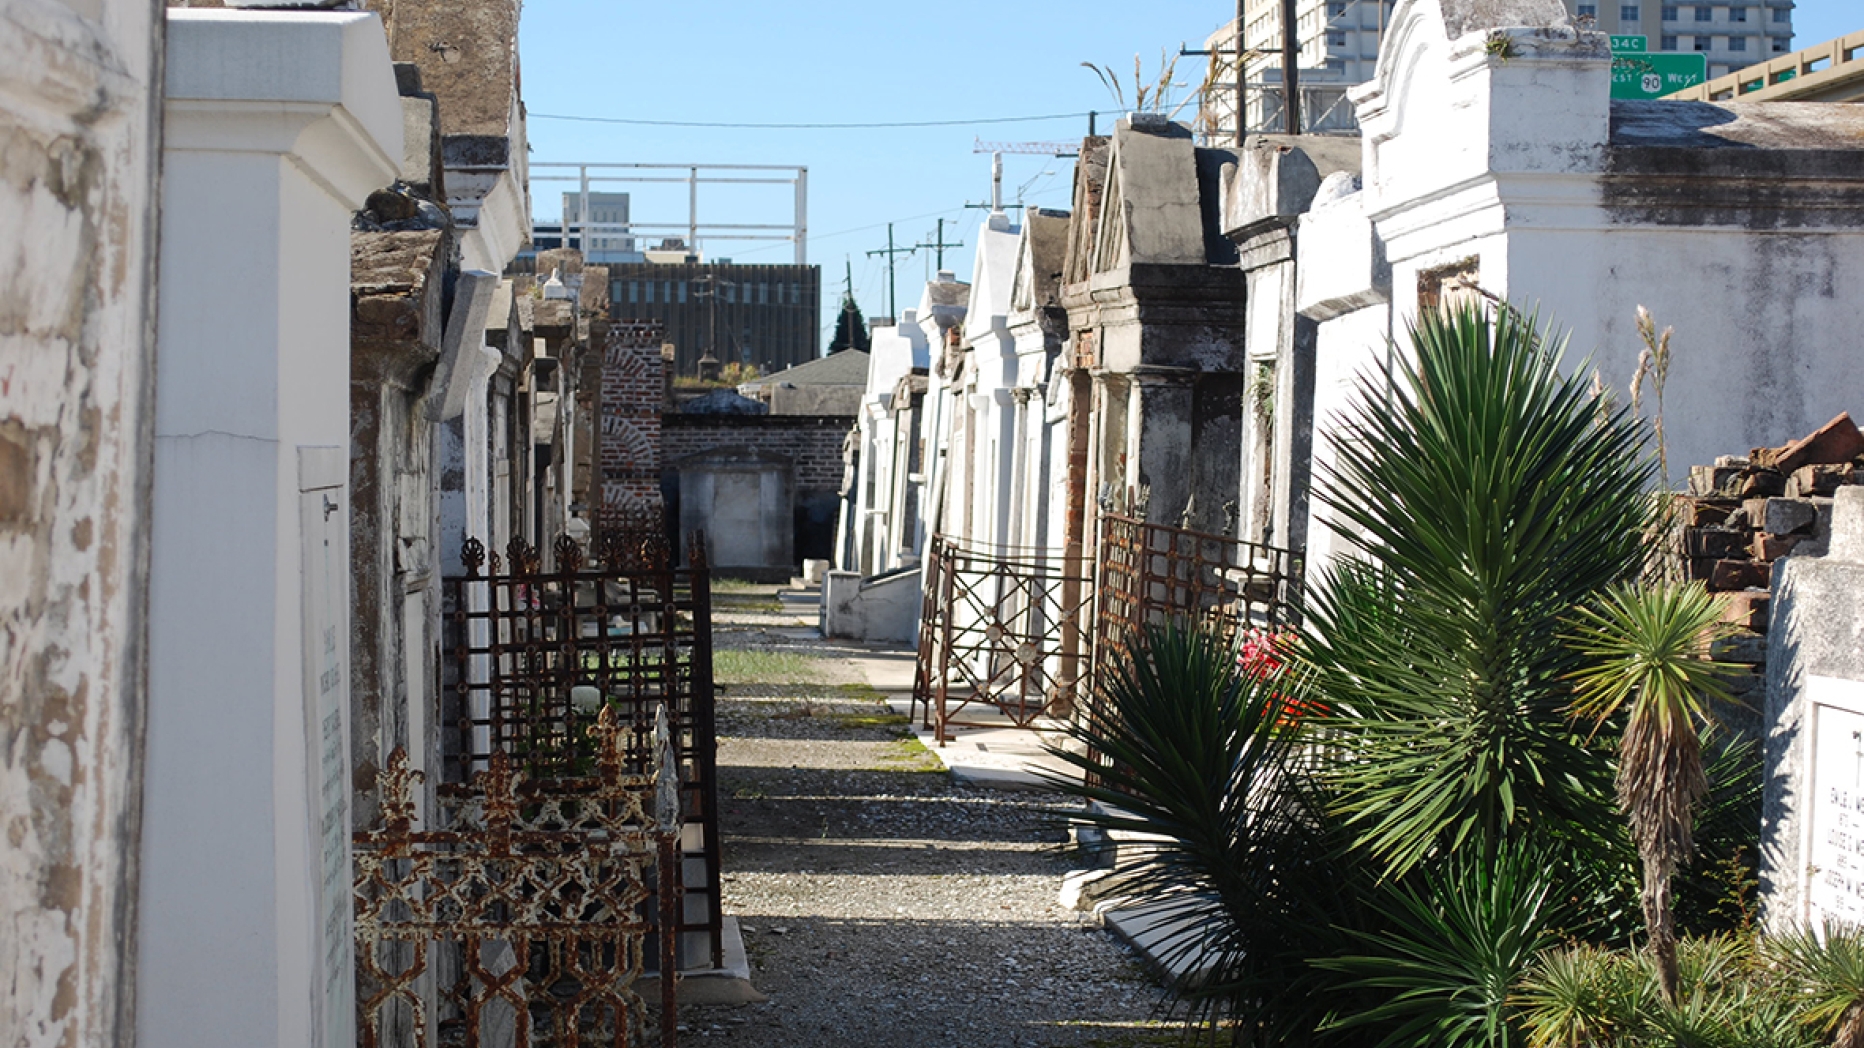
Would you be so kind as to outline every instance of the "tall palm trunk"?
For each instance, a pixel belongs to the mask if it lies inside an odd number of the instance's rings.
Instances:
[[[1641,902],[1649,937],[1648,947],[1657,969],[1661,991],[1666,1001],[1674,1005],[1678,999],[1677,939],[1675,934],[1671,887],[1674,865],[1649,848],[1641,848],[1643,864]]]
[[[1864,1048],[1864,1005],[1853,1005],[1846,1013],[1837,1031],[1833,1042],[1834,1048]]]

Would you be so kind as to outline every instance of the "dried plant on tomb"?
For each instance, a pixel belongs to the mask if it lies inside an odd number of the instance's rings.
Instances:
[[[1186,85],[1175,80],[1177,58],[1162,49],[1157,76],[1147,78],[1141,57],[1135,53],[1132,78],[1132,105],[1128,107],[1128,97],[1119,77],[1110,64],[1103,66],[1088,62],[1079,63],[1095,73],[1120,109],[1134,112],[1157,113],[1173,118],[1199,94],[1194,92],[1179,99],[1175,93]]]

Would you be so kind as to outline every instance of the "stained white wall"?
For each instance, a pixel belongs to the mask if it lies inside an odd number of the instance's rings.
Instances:
[[[24,1],[0,4],[0,137],[8,156],[0,186],[0,560],[0,740],[0,948],[0,1044],[21,1048],[104,1048],[130,1042],[134,1002],[132,936],[147,590],[149,444],[146,431],[152,373],[154,227],[162,33],[159,0]]]
[[[1474,259],[1479,285],[1570,333],[1568,367],[1583,374],[1595,367],[1623,401],[1642,345],[1634,329],[1638,305],[1675,330],[1664,408],[1671,483],[1680,484],[1690,465],[1797,438],[1844,410],[1856,410],[1857,331],[1864,329],[1864,301],[1850,293],[1864,277],[1864,228],[1823,199],[1832,187],[1792,182],[1794,149],[1834,148],[1855,111],[1843,106],[1771,127],[1760,140],[1780,157],[1779,174],[1738,175],[1724,158],[1740,150],[1684,148],[1698,155],[1696,194],[1717,189],[1754,202],[1748,210],[1708,217],[1676,206],[1633,209],[1611,203],[1607,190],[1642,178],[1626,150],[1641,141],[1612,130],[1609,94],[1610,62],[1602,36],[1561,24],[1558,12],[1540,28],[1446,23],[1440,0],[1404,0],[1397,9],[1377,78],[1354,92],[1363,128],[1364,190],[1328,193],[1300,223],[1300,311],[1321,321],[1315,455],[1328,455],[1327,387],[1391,334],[1403,343],[1406,324],[1416,316],[1420,273]],[[1743,118],[1737,104],[1709,121],[1703,136]],[[1643,133],[1695,111],[1643,115]],[[1314,553],[1323,554],[1332,540],[1316,534]]]
[[[169,15],[151,576],[150,689],[140,921],[137,1043],[147,1046],[340,1046],[354,1042],[349,971],[325,972],[324,934],[347,957],[347,883],[325,884],[326,867],[348,872],[347,832],[327,837],[324,744],[334,737],[336,767],[347,770],[347,540],[349,218],[368,192],[393,180],[401,153],[401,112],[381,24],[372,14],[172,10]],[[307,581],[307,570],[334,577],[337,600]],[[329,735],[323,722],[333,709],[340,721]]]

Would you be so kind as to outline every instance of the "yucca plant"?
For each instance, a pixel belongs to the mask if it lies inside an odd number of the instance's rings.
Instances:
[[[1635,576],[1642,562],[1652,464],[1644,451],[1644,430],[1625,410],[1603,410],[1582,381],[1560,373],[1563,338],[1541,333],[1536,319],[1504,306],[1491,316],[1475,305],[1420,314],[1391,384],[1383,374],[1363,378],[1335,442],[1336,462],[1323,470],[1318,496],[1360,556],[1331,565],[1311,594],[1299,652],[1318,699],[1328,705],[1344,756],[1336,768],[1337,809],[1393,877],[1435,855],[1469,845],[1492,859],[1512,837],[1600,837],[1609,825],[1609,756],[1567,717],[1571,675],[1582,663],[1561,636],[1572,609],[1613,583]]]
[[[1380,1003],[1334,1021],[1339,1030],[1363,1027],[1384,1031],[1377,1048],[1428,1045],[1438,1048],[1503,1048],[1518,1043],[1511,997],[1535,956],[1552,943],[1552,933],[1563,917],[1554,884],[1556,866],[1544,850],[1508,843],[1491,859],[1467,850],[1422,876],[1415,885],[1386,885],[1379,897],[1387,928],[1355,934],[1364,952],[1313,961],[1314,966],[1351,977],[1346,986],[1382,996]]]
[[[1801,1006],[1805,1021],[1832,1038],[1835,1048],[1864,1048],[1864,930],[1828,921],[1816,932],[1810,928],[1798,928],[1768,937],[1763,943],[1763,955],[1781,968]]]
[[[1675,1003],[1664,1001],[1654,960],[1648,952],[1632,953],[1582,945],[1551,950],[1540,956],[1524,980],[1516,998],[1531,1048],[1811,1048],[1819,1036],[1789,978],[1783,979],[1756,956],[1752,939],[1744,935],[1717,935],[1682,940],[1679,950],[1679,996]]]
[[[1631,1041],[1645,1026],[1659,998],[1648,968],[1622,952],[1591,945],[1579,944],[1542,953],[1517,991],[1516,1000],[1531,1048],[1602,1048]]]
[[[1336,951],[1339,925],[1357,923],[1347,912],[1356,891],[1351,859],[1332,855],[1337,840],[1311,790],[1307,764],[1312,758],[1290,716],[1282,678],[1238,668],[1239,651],[1209,631],[1173,628],[1148,630],[1131,664],[1118,665],[1106,690],[1066,731],[1086,752],[1053,747],[1054,756],[1088,773],[1086,782],[1054,776],[1054,788],[1098,806],[1065,811],[1069,818],[1120,836],[1118,856],[1122,888],[1177,926],[1159,951],[1164,964],[1194,973],[1170,988],[1197,1019],[1225,1019],[1246,1044],[1306,1044],[1339,998],[1326,988],[1337,979],[1306,966],[1306,958]]]
[[[1671,878],[1692,854],[1695,811],[1710,789],[1703,768],[1700,733],[1713,701],[1732,702],[1723,679],[1730,668],[1709,658],[1708,647],[1721,628],[1721,602],[1698,583],[1612,586],[1593,607],[1579,608],[1569,642],[1588,662],[1570,675],[1574,688],[1573,715],[1599,724],[1623,711],[1625,718],[1619,749],[1617,796],[1642,861],[1642,903],[1649,943],[1665,999],[1674,1004],[1679,998]]]

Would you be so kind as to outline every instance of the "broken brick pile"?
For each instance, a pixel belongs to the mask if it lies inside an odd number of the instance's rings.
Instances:
[[[1733,693],[1758,712],[1764,683],[1770,590],[1775,563],[1791,553],[1820,553],[1829,533],[1834,491],[1841,486],[1864,483],[1864,436],[1848,414],[1842,414],[1810,435],[1779,448],[1757,448],[1746,457],[1723,456],[1711,466],[1692,466],[1687,493],[1679,499],[1688,578],[1700,580],[1728,602],[1725,619],[1738,628],[1733,635],[1715,644],[1714,657],[1751,668],[1734,682]]]

